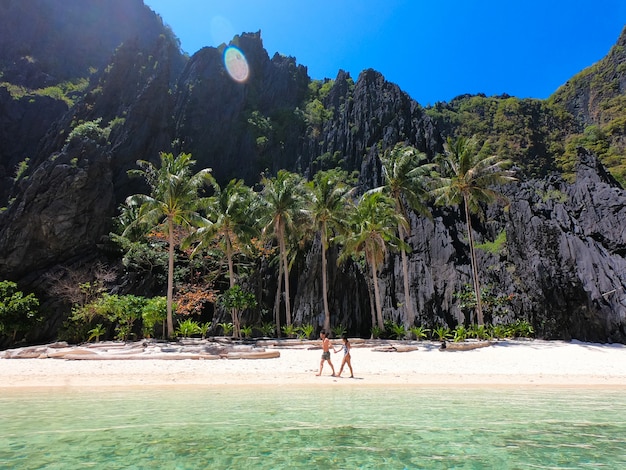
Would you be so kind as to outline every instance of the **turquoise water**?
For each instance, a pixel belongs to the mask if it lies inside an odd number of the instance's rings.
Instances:
[[[220,388],[184,388],[96,391],[69,389],[29,391],[4,391],[0,401],[0,468],[23,469],[221,469],[354,468],[519,469],[626,468],[626,390],[478,388],[474,389],[358,386],[319,388],[290,387]]]

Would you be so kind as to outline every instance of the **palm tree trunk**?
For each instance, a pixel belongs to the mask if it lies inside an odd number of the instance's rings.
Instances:
[[[326,247],[326,227],[324,223],[321,232],[321,245],[322,267],[322,285],[323,295],[324,317],[324,329],[328,334],[330,330],[330,315],[327,296],[327,270]]]
[[[170,338],[174,336],[173,315],[172,311],[173,309],[173,288],[174,266],[174,226],[172,217],[168,217],[168,239],[169,245],[168,268],[167,295],[167,303],[166,301],[167,309],[167,336]]]
[[[278,282],[275,300],[274,309],[276,327],[276,331],[277,337],[281,337],[280,307],[280,302],[282,286],[282,281],[283,277],[282,272],[282,264],[279,259],[279,269]]]
[[[281,257],[283,265],[283,272],[285,283],[285,294],[286,316],[286,325],[287,327],[291,326],[292,321],[291,320],[290,297],[289,286],[289,276],[288,263],[286,251],[284,230],[281,224],[279,240],[280,250]]]
[[[369,299],[371,319],[371,326],[373,327],[377,325],[376,316],[376,302],[373,293],[373,281],[370,275],[367,275],[367,273],[364,273],[364,277],[366,281],[368,297]],[[371,339],[374,339],[373,330],[372,332]]]
[[[470,252],[472,272],[473,282],[476,298],[476,319],[478,325],[483,325],[484,322],[483,317],[480,284],[478,276],[477,262],[475,253],[470,214],[469,207],[469,202],[467,196],[464,196],[464,206],[466,217],[466,221],[468,229],[468,237],[470,248]]]
[[[235,285],[235,280],[234,267],[232,257],[232,247],[230,242],[230,238],[227,233],[226,240],[226,252],[228,264],[229,274],[229,287],[232,289]],[[240,337],[240,333],[239,314],[236,308],[231,308],[231,314],[233,321],[233,332],[235,337]]]
[[[405,251],[401,249],[401,254],[403,273],[403,277],[405,301],[405,327],[408,329],[413,326],[415,319],[415,313],[410,295],[408,269],[408,259]],[[405,232],[403,227],[399,224],[398,229],[399,238],[404,242],[405,240]]]
[[[384,329],[384,323],[382,313],[377,275],[377,271],[374,260],[370,260],[370,264],[372,272],[372,278],[374,286],[374,292],[376,308],[377,320],[378,326],[382,332]]]

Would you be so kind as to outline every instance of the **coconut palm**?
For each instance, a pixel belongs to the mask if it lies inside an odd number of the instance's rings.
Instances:
[[[126,198],[126,206],[139,208],[136,224],[146,224],[151,227],[164,231],[168,239],[167,318],[167,336],[172,337],[175,333],[173,323],[172,307],[173,299],[174,258],[175,240],[174,234],[176,226],[188,228],[199,223],[203,220],[196,210],[200,200],[198,194],[199,190],[205,185],[214,182],[210,169],[204,169],[194,174],[190,171],[195,163],[190,154],[182,153],[175,157],[170,153],[161,153],[160,154],[160,168],[150,162],[142,160],[136,161],[141,170],[131,170],[128,174],[144,176],[150,188],[150,195],[138,194]],[[125,229],[132,230],[133,224]]]
[[[499,201],[506,201],[505,197],[493,187],[502,185],[516,180],[509,169],[511,162],[495,155],[491,156],[481,155],[477,150],[475,141],[459,137],[456,141],[448,137],[443,160],[443,175],[440,179],[440,185],[432,191],[436,203],[443,205],[454,205],[463,204],[466,220],[471,261],[473,284],[476,297],[476,320],[479,325],[484,324],[480,287],[471,221],[471,214],[484,215],[480,204],[489,204]]]
[[[426,156],[413,147],[400,143],[383,154],[381,158],[383,181],[383,185],[370,191],[383,191],[394,200],[396,209],[408,222],[408,208],[421,215],[430,217],[430,212],[425,202],[429,194],[430,175],[434,170],[434,164],[426,163]],[[404,325],[407,329],[413,326],[416,317],[413,303],[411,299],[409,285],[408,262],[406,251],[401,249],[405,303],[405,314]],[[400,223],[397,228],[399,238],[404,241],[409,234],[410,224],[406,230]]]
[[[333,233],[343,230],[346,224],[347,196],[350,192],[350,188],[344,182],[346,178],[345,172],[334,170],[317,172],[312,182],[308,183],[311,193],[311,199],[309,205],[309,209],[315,230],[320,233],[322,270],[322,289],[324,313],[324,330],[330,332],[330,313],[328,304],[327,269],[327,249],[333,237]]]
[[[372,326],[376,326],[380,331],[384,331],[384,324],[378,282],[378,270],[384,260],[388,248],[395,249],[409,249],[408,245],[396,236],[397,225],[402,225],[406,229],[407,222],[401,214],[396,211],[394,200],[380,192],[368,192],[363,195],[348,217],[350,228],[343,240],[344,245],[340,260],[342,261],[351,256],[363,254],[371,272],[371,276],[374,292],[376,318],[372,318]]]
[[[234,264],[234,258],[236,254],[245,252],[248,242],[256,233],[256,220],[255,209],[257,205],[255,194],[243,181],[233,179],[223,188],[213,181],[214,195],[203,200],[203,207],[206,212],[206,219],[201,221],[200,225],[194,233],[188,238],[187,243],[198,242],[192,254],[204,249],[212,247],[216,241],[226,257],[229,277],[229,285],[232,290],[235,286],[237,279]],[[239,313],[236,308],[231,311],[233,322],[233,333],[237,338],[240,333]]]
[[[263,233],[267,236],[271,235],[277,240],[279,247],[279,254],[285,289],[286,326],[291,327],[291,313],[289,283],[289,270],[287,242],[291,234],[307,226],[309,218],[305,206],[305,202],[307,198],[305,182],[301,176],[281,169],[274,178],[262,177],[261,201],[264,206],[264,216],[262,220]],[[277,324],[279,324],[278,313],[277,309]]]

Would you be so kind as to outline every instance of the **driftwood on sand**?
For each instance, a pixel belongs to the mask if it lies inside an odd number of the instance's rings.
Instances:
[[[491,346],[495,343],[492,341],[470,341],[456,342],[452,342],[442,341],[440,349],[442,351],[464,351]]]
[[[58,342],[45,345],[23,347],[0,352],[0,358],[11,359],[23,359],[42,358],[73,360],[143,360],[148,359],[171,360],[182,360],[186,359],[199,360],[234,359],[266,359],[280,357],[280,352],[276,350],[269,350],[252,345],[238,344],[226,344],[204,340],[192,340],[176,342],[161,342],[144,340],[136,342],[105,342],[73,346],[63,342]]]

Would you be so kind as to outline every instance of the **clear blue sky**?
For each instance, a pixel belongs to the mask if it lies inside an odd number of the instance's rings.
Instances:
[[[386,79],[397,84],[422,105],[449,100],[462,93],[508,94],[519,97],[546,98],[575,74],[604,57],[617,40],[626,23],[626,0],[530,0],[522,1],[488,0],[149,0],[143,1],[158,13],[180,39],[183,50],[191,55],[204,46],[217,46],[230,41],[234,35],[261,30],[261,37],[270,57],[276,52],[296,58],[298,64],[308,67],[309,76],[314,79],[335,78],[339,68],[348,71],[355,80],[363,69],[372,68],[381,72]]]

